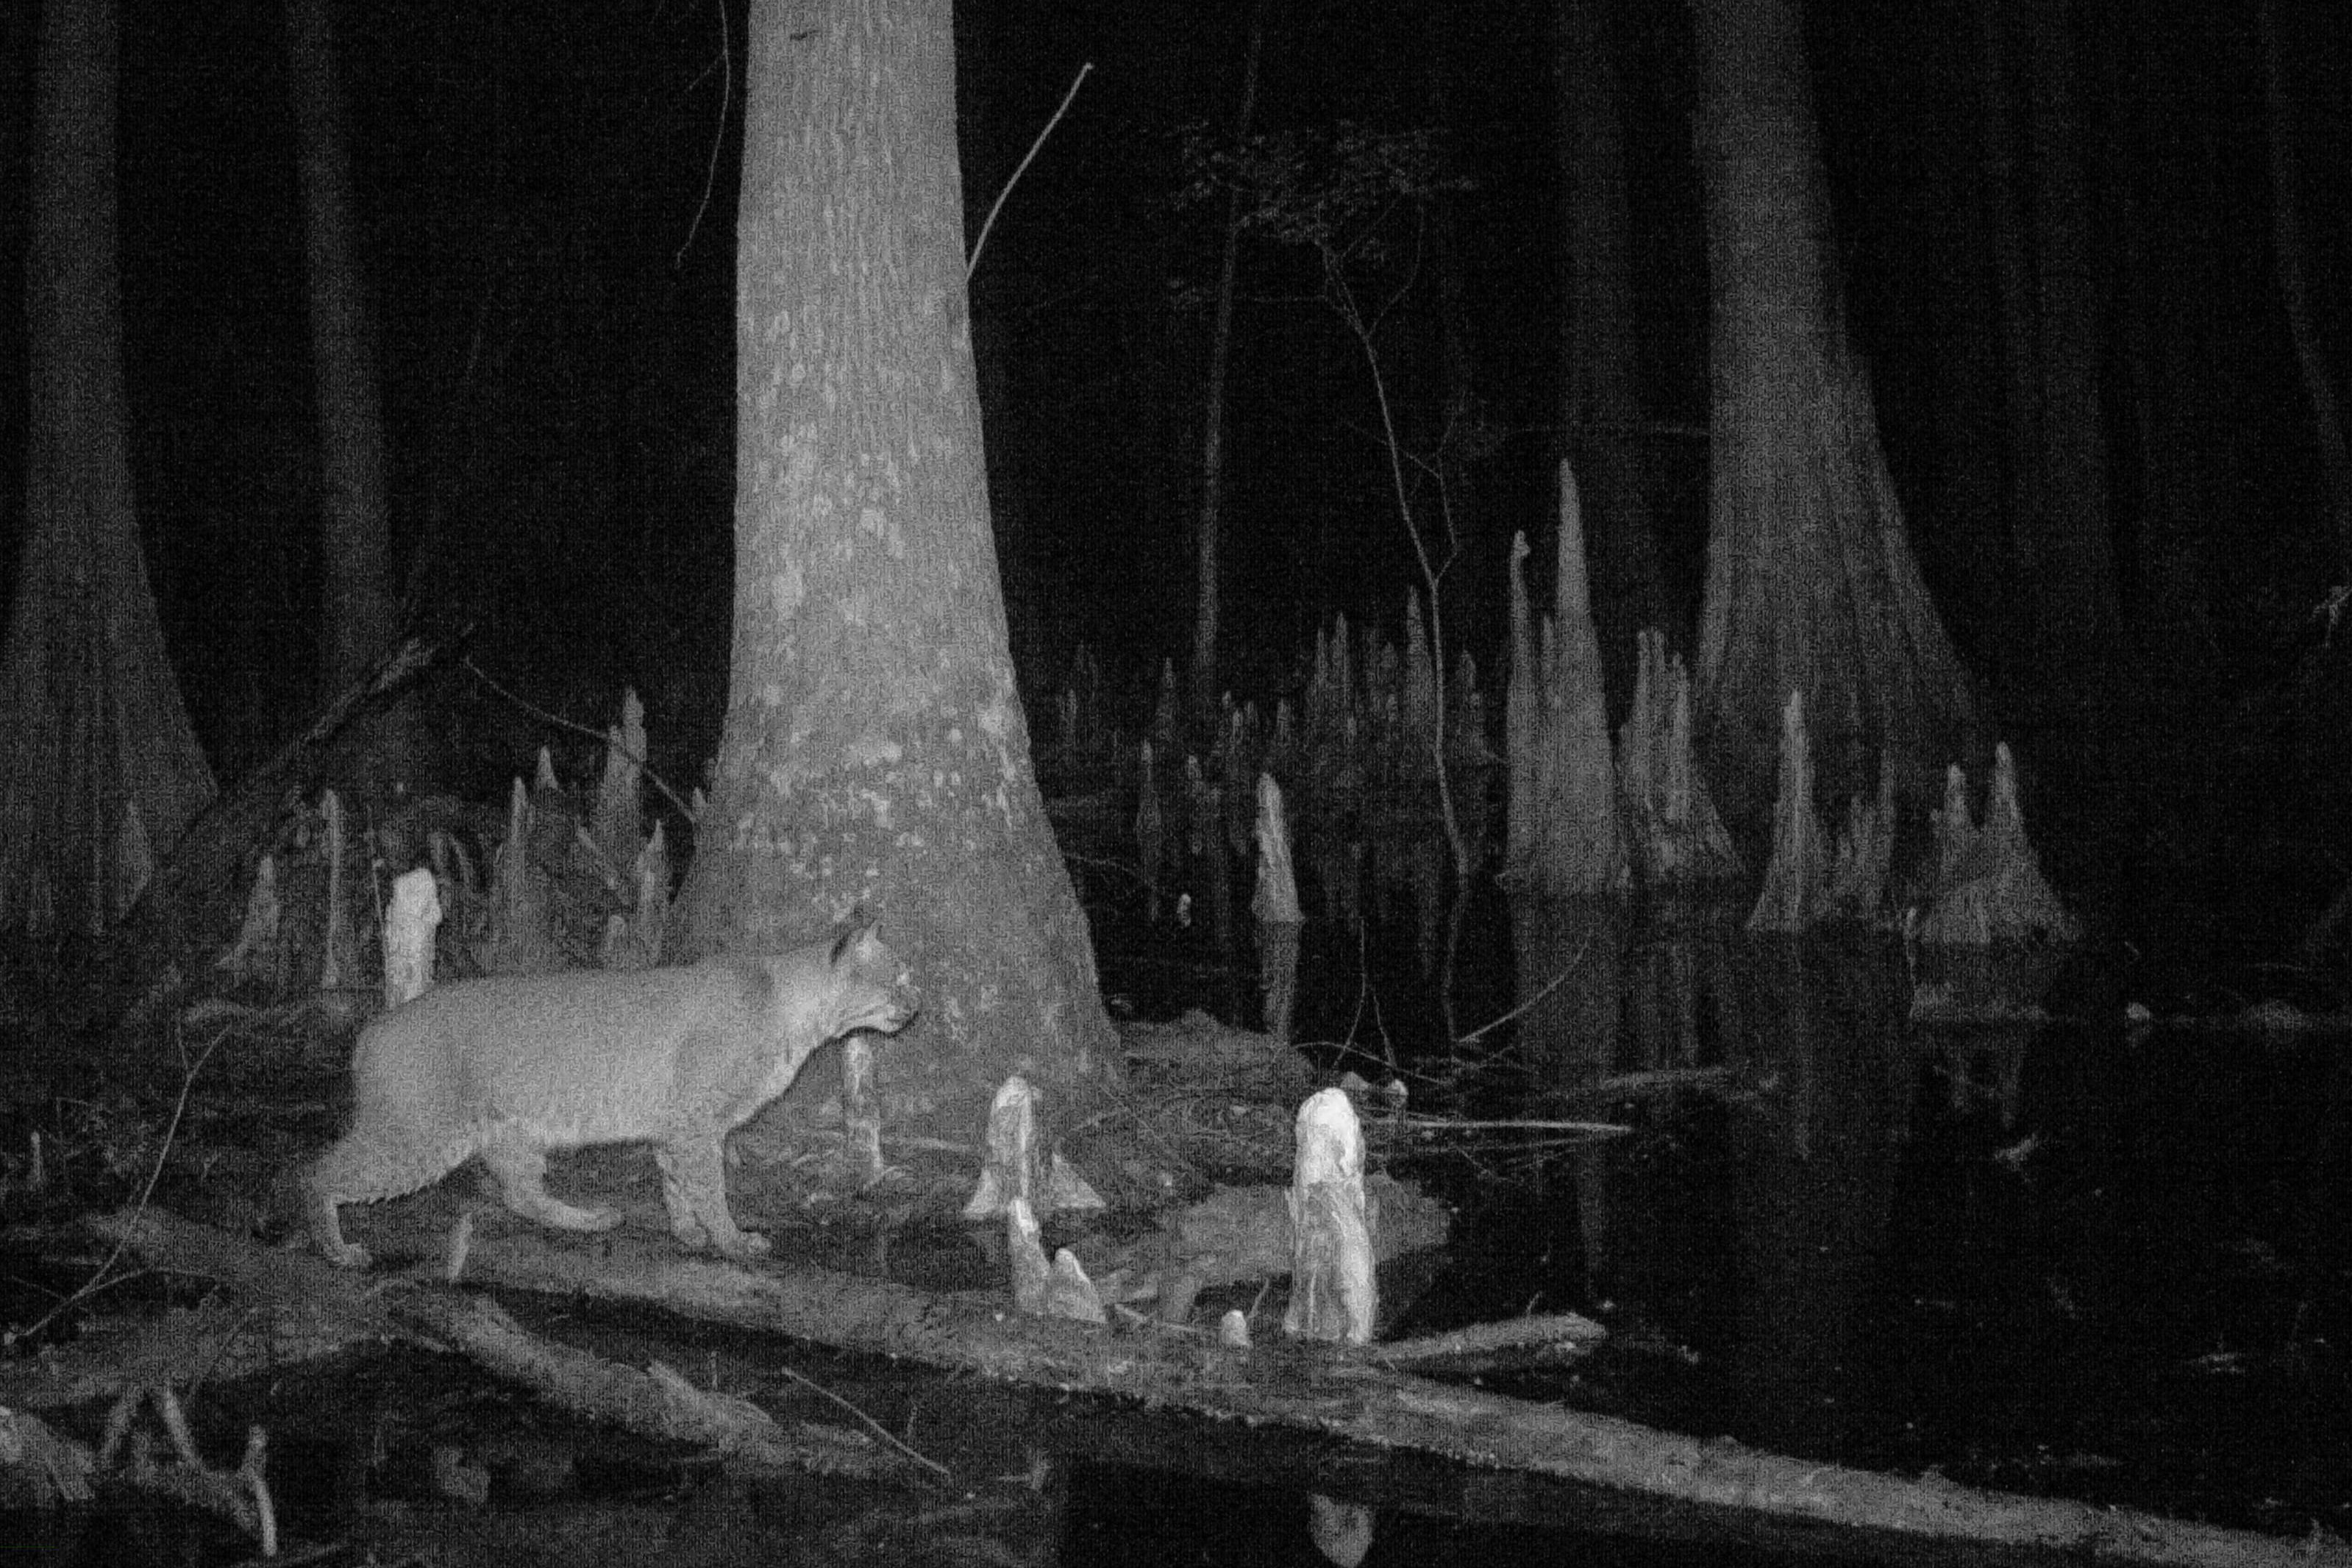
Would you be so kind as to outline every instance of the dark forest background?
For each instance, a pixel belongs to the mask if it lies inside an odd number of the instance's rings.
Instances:
[[[2331,597],[2352,572],[2310,389],[2352,374],[2352,14],[2323,0],[2263,10],[2221,0],[2039,6],[1999,0],[1873,6],[1821,2],[1806,19],[1846,299],[1916,552],[1997,731],[2018,746],[2045,852],[2063,888],[2091,905],[2293,938],[2352,872],[2352,749]],[[393,467],[394,545],[413,618],[441,632],[471,627],[482,666],[542,707],[601,724],[625,682],[646,694],[658,766],[690,782],[715,747],[725,679],[734,442],[732,299],[744,18],[736,1],[425,3],[340,13],[340,59],[379,327]],[[1187,137],[1233,121],[1253,5],[1109,5],[1005,2],[958,7],[960,119],[971,235],[1085,61],[1094,73],[1005,204],[971,285],[999,560],[1033,718],[1083,640],[1140,720],[1161,661],[1187,648],[1217,209],[1182,202]],[[316,700],[318,475],[281,8],[123,0],[119,159],[126,347],[141,521],[170,648],[198,732],[223,778],[267,756]],[[1400,0],[1269,4],[1256,123],[1265,132],[1432,131],[1454,187],[1412,216],[1379,349],[1410,447],[1433,455],[1450,427],[1462,553],[1453,628],[1492,677],[1504,641],[1502,567],[1513,529],[1548,538],[1567,425],[1561,15],[1553,8]],[[1299,251],[1255,239],[1243,247],[1227,430],[1224,685],[1250,696],[1286,690],[1325,616],[1395,624],[1417,575],[1395,518],[1365,365]],[[1679,643],[1695,622],[1706,530],[1707,276],[1692,134],[1696,89],[1685,7],[1621,0],[1596,7],[1622,85],[1647,537],[1592,528],[1597,609],[1620,703],[1647,570]],[[21,300],[34,3],[0,11],[0,286]],[[2019,471],[2016,300],[2025,288],[2063,396],[2062,484]],[[494,788],[543,738],[528,717],[478,691],[438,715],[450,777]],[[0,536],[23,527],[24,325],[0,313]],[[2315,359],[2299,363],[2282,289],[2280,213],[2294,216]]]

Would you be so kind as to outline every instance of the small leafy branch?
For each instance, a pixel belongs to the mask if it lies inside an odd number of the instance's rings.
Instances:
[[[1226,196],[1241,231],[1281,246],[1309,250],[1319,266],[1320,296],[1358,344],[1370,375],[1398,515],[1412,549],[1428,602],[1431,650],[1438,679],[1432,761],[1441,815],[1454,864],[1455,886],[1437,990],[1449,1037],[1455,1033],[1451,992],[1474,857],[1454,801],[1445,752],[1447,647],[1440,589],[1459,551],[1444,479],[1447,463],[1483,457],[1494,447],[1494,433],[1465,410],[1449,419],[1433,455],[1411,453],[1401,433],[1378,342],[1381,326],[1418,279],[1432,202],[1471,186],[1449,167],[1444,136],[1433,129],[1385,132],[1345,121],[1328,129],[1296,129],[1219,141],[1202,127],[1183,133],[1181,156],[1185,179],[1174,204],[1181,208]],[[1423,523],[1408,468],[1434,482],[1435,522]]]
[[[1469,189],[1467,180],[1448,172],[1443,135],[1433,130],[1379,131],[1350,121],[1331,126],[1264,132],[1234,142],[1197,124],[1180,133],[1181,187],[1173,203],[1181,210],[1235,193],[1241,196],[1239,216],[1245,231],[1276,243],[1331,252],[1360,266],[1382,264],[1395,255],[1390,222],[1402,215],[1414,217],[1416,236],[1429,203],[1442,195]]]

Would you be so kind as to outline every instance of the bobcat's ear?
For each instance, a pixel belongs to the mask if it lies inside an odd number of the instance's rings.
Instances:
[[[843,927],[831,950],[828,963],[837,966],[853,946],[871,940],[877,922],[861,910]]]

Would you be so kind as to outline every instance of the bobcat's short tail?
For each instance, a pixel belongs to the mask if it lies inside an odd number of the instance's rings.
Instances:
[[[310,1195],[333,1203],[373,1202],[405,1195],[437,1181],[478,1151],[478,1140],[470,1133],[433,1140],[412,1133],[376,1133],[359,1126],[325,1152],[304,1172],[303,1184]]]

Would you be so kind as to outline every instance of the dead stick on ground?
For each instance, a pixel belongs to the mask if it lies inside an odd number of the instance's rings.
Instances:
[[[134,1205],[134,1212],[146,1208],[167,1163],[197,1074],[227,1031],[224,1026],[184,1068],[183,1081],[152,1167]],[[118,1281],[108,1277],[128,1244],[119,1239],[110,1254],[87,1281],[29,1325],[0,1331],[0,1348],[13,1347],[19,1339],[35,1334],[73,1306]]]
[[[1390,1365],[1447,1358],[1486,1355],[1523,1346],[1569,1344],[1586,1350],[1595,1348],[1608,1337],[1605,1327],[1578,1314],[1566,1312],[1528,1317],[1497,1323],[1484,1324],[1424,1338],[1364,1345],[1356,1352],[1364,1359]]]

